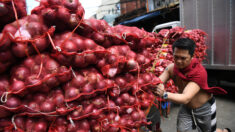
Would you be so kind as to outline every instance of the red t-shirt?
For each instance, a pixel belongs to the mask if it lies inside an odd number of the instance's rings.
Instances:
[[[190,65],[183,69],[178,69],[174,64],[174,68],[173,70],[174,74],[178,76],[182,79],[188,81],[192,81],[196,83],[200,86],[200,88],[210,93],[217,94],[227,94],[227,91],[226,91],[220,87],[208,87],[207,78],[207,71],[205,69],[199,62],[196,58],[193,58],[190,64]]]

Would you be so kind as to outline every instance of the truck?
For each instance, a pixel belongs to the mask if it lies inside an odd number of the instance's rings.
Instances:
[[[206,43],[208,47],[206,60],[203,61],[203,66],[207,69],[208,75],[208,81],[209,85],[215,86],[213,85],[221,86],[228,91],[232,91],[231,87],[235,87],[235,27],[235,0],[224,0],[226,1],[220,0],[180,0],[180,20],[178,21],[171,22],[158,25],[153,28],[153,32],[159,30],[163,28],[171,28],[175,26],[179,26],[184,27],[188,30],[193,29],[202,29],[208,34],[207,38]]]

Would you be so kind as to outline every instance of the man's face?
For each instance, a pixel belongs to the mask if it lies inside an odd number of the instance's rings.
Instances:
[[[177,68],[181,69],[186,67],[191,63],[192,57],[190,55],[188,50],[184,49],[180,49],[176,47],[175,46],[173,55],[174,59],[174,62]]]

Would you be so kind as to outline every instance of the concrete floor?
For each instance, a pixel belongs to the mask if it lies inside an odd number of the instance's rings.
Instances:
[[[216,96],[217,112],[217,127],[220,128],[229,128],[233,131],[235,131],[235,101],[234,97],[231,96],[233,95],[229,95],[225,96]],[[174,105],[173,103],[169,116],[168,114],[168,118],[162,117],[161,123],[161,127],[163,132],[176,132],[176,121],[179,108],[179,105]]]

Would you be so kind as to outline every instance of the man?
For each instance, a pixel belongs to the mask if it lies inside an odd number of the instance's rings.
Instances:
[[[178,114],[177,123],[177,132],[186,132],[191,130],[196,129],[200,132],[216,132],[216,108],[215,99],[212,94],[226,94],[226,91],[218,87],[214,87],[210,88],[207,83],[207,73],[204,67],[200,64],[196,58],[193,58],[194,51],[196,46],[194,41],[190,39],[186,38],[181,38],[174,42],[173,47],[173,53],[174,63],[167,66],[164,72],[159,77],[164,84],[167,80],[172,79],[179,90],[179,93],[175,93],[165,92],[163,84],[159,84],[156,89],[152,92],[166,99],[173,102],[182,104]]]

